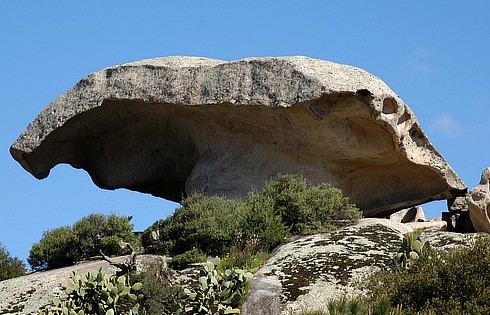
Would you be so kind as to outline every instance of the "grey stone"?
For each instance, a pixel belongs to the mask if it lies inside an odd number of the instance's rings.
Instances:
[[[250,315],[258,314],[279,315],[289,314],[302,310],[314,310],[325,309],[330,300],[365,294],[356,284],[366,276],[381,269],[386,270],[394,268],[396,252],[400,247],[404,234],[420,227],[397,223],[386,219],[362,219],[359,224],[340,229],[331,233],[307,236],[279,247],[264,267],[254,275],[250,295],[243,308],[243,314]],[[423,241],[429,241],[434,248],[442,251],[458,246],[471,244],[477,234],[464,234],[441,231],[436,229],[424,229],[421,237]],[[429,225],[433,222],[420,222],[412,224]]]
[[[25,169],[39,179],[45,178],[56,164],[65,163],[87,171],[96,185],[105,189],[127,188],[179,202],[183,194],[198,191],[208,194],[218,193],[232,197],[244,196],[252,187],[259,188],[279,173],[300,173],[315,183],[328,182],[339,188],[369,216],[385,217],[398,210],[433,200],[454,198],[465,193],[466,186],[429,141],[409,107],[380,79],[358,68],[305,57],[253,58],[230,62],[196,57],[166,57],[135,62],[107,68],[87,76],[47,106],[11,146],[10,153]]]
[[[401,223],[402,220],[405,216],[407,212],[404,208],[403,210],[400,210],[392,214],[388,217],[389,219],[390,220],[396,222]]]
[[[485,168],[482,173],[480,183],[468,193],[468,209],[471,220],[473,226],[477,232],[490,232],[490,168]]]
[[[53,298],[63,293],[63,287],[69,286],[69,278],[73,272],[82,275],[91,272],[97,273],[100,269],[111,275],[116,273],[117,268],[104,261],[89,261],[74,266],[46,271],[35,272],[28,275],[8,280],[0,281],[0,314],[38,314],[39,310],[52,303]],[[156,263],[160,262],[164,263],[165,259],[161,256],[145,255],[138,255],[136,259],[137,265],[137,269],[141,271]],[[114,258],[115,262],[123,263],[128,257],[123,255],[122,257]]]
[[[468,195],[464,195],[466,196],[460,196],[452,199],[448,199],[447,201],[448,209],[450,212],[464,212],[468,211],[468,203],[467,201]]]
[[[439,220],[438,221],[420,222],[410,222],[405,224],[409,225],[409,226],[414,229],[421,230],[437,230],[446,231],[447,229],[447,222]]]

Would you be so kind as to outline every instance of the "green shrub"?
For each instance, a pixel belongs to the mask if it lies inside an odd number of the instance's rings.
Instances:
[[[72,265],[76,262],[80,260],[81,256],[78,245],[78,239],[70,227],[60,227],[55,229],[44,232],[40,241],[32,246],[27,260],[31,267],[35,270],[58,268]]]
[[[161,253],[180,254],[192,249],[196,248],[209,255],[220,255],[229,250],[243,221],[245,206],[244,202],[236,199],[229,199],[219,196],[213,196],[207,197],[200,194],[195,194],[183,200],[182,207],[177,209],[172,216],[162,221],[159,221],[144,233],[143,239],[147,245],[151,232],[158,231],[159,238],[155,243],[155,248]]]
[[[82,256],[86,257],[90,257],[94,256],[99,255],[100,243],[103,236],[107,219],[103,214],[91,214],[83,218],[76,222],[73,226],[73,230],[79,239],[80,248],[82,252]]]
[[[0,281],[18,277],[24,275],[26,270],[25,271],[25,266],[23,262],[16,257],[12,257],[5,247],[4,248],[0,242]]]
[[[171,315],[174,314],[183,307],[183,300],[186,295],[184,295],[183,290],[180,286],[173,285],[171,281],[171,274],[169,270],[163,266],[160,262],[150,267],[147,271],[140,273],[131,273],[131,280],[142,283],[142,287],[141,292],[144,296],[140,303],[142,307],[146,310],[148,314]]]
[[[129,242],[135,249],[139,248],[139,239],[132,233],[134,226],[130,223],[131,217],[122,216],[118,216],[114,214],[107,215],[99,214],[92,214],[77,221],[73,226],[73,230],[79,241],[82,259],[87,259],[94,256],[100,255],[100,249],[107,255],[112,256],[117,256],[129,253],[129,248],[124,249],[119,246],[120,241]]]
[[[175,218],[175,213],[163,220],[158,220],[154,223],[142,233],[141,237],[141,241],[146,253],[157,254],[164,254],[173,253],[175,246],[175,240],[178,236],[178,227],[175,226],[179,224]]]
[[[78,261],[98,255],[101,249],[107,256],[115,256],[127,254],[131,251],[129,248],[121,248],[120,243],[122,241],[130,243],[134,249],[139,249],[139,238],[132,233],[133,226],[130,222],[131,217],[120,216],[114,215],[92,214],[83,218],[75,223],[72,228],[68,227],[63,227],[44,232],[40,241],[32,246],[28,259],[28,262],[33,269],[37,270],[58,268],[72,265]]]
[[[289,228],[284,222],[282,217],[274,210],[274,200],[271,198],[265,198],[262,194],[252,191],[245,198],[246,209],[243,222],[241,224],[235,239],[235,250],[250,253],[255,253],[259,251],[270,251],[286,239],[289,235]]]
[[[459,247],[443,253],[432,252],[419,258],[409,269],[404,269],[394,272],[386,272],[374,275],[367,282],[371,300],[378,300],[385,295],[391,302],[392,306],[402,305],[407,314],[414,314],[419,311],[423,314],[472,314],[490,314],[490,236],[479,236],[471,247]]]
[[[402,307],[393,307],[391,304],[389,299],[385,298],[381,298],[375,301],[371,301],[364,298],[359,297],[357,298],[344,298],[330,301],[325,310],[311,310],[294,313],[297,315],[402,315],[406,314],[402,309]]]
[[[140,306],[139,301],[143,300],[144,296],[138,292],[143,288],[141,283],[130,284],[128,276],[110,276],[100,270],[97,274],[88,273],[87,275],[80,276],[73,272],[70,278],[70,286],[65,289],[66,297],[61,298],[57,296],[53,301],[54,307],[50,307],[45,310],[40,312],[40,315],[66,315],[101,314],[110,315],[127,314],[131,315],[142,314],[146,314],[146,311]]]
[[[181,270],[189,267],[191,264],[203,262],[206,260],[206,255],[196,248],[194,248],[182,254],[177,255],[172,258],[169,264],[170,267],[177,270]]]
[[[339,189],[333,187],[329,184],[325,183],[315,186],[309,181],[302,176],[286,175],[282,175],[276,180],[268,182],[260,194],[265,198],[269,198],[273,200],[274,213],[280,216],[292,234],[309,234],[327,232],[332,230],[337,227],[355,222],[361,218],[361,212],[345,197]]]
[[[251,191],[244,199],[231,199],[220,196],[205,196],[201,194],[192,195],[183,200],[182,207],[176,210],[174,214],[166,219],[158,221],[143,233],[143,244],[150,252],[161,253],[180,254],[193,248],[197,248],[208,255],[224,256],[232,251],[241,251],[246,250],[252,253],[263,251],[270,251],[291,234],[305,234],[327,232],[337,227],[357,221],[361,216],[361,212],[342,195],[341,191],[327,184],[315,186],[301,176],[284,175],[273,181],[268,182],[261,192]],[[157,236],[156,241],[152,236]]]
[[[195,194],[183,200],[182,208],[175,213],[175,218],[180,224],[176,225],[180,228],[180,231],[175,231],[176,234],[174,252],[179,253],[189,250],[193,248],[197,248],[209,255],[220,255],[229,250],[235,239],[236,234],[243,222],[243,217],[245,209],[245,205],[242,201],[234,199],[230,199],[220,196],[206,196],[199,194]]]
[[[253,273],[257,271],[260,267],[264,265],[270,257],[269,252],[261,251],[257,252],[253,252],[246,249],[244,250],[238,250],[232,249],[232,250],[223,257],[222,257],[220,265],[220,270],[232,269],[237,268],[247,270]]]

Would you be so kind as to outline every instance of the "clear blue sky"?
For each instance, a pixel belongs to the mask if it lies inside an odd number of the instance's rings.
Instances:
[[[412,108],[432,142],[471,189],[478,183],[481,170],[490,163],[489,150],[490,118],[490,1],[278,1],[40,1],[0,0],[0,152],[0,242],[15,256],[25,259],[32,244],[40,239],[43,231],[64,225],[70,225],[85,215],[95,212],[133,215],[137,230],[143,230],[157,219],[172,213],[177,204],[126,190],[104,191],[95,186],[85,172],[66,166],[57,166],[47,179],[39,181],[22,169],[9,155],[9,147],[23,130],[45,106],[87,74],[109,66],[146,58],[173,55],[203,56],[227,60],[233,60],[251,56],[272,56],[303,55],[361,67],[381,78]],[[430,217],[437,216],[445,209],[445,202],[423,206]]]

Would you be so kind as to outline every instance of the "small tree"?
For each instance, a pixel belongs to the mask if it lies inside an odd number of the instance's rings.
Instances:
[[[34,244],[31,249],[27,260],[28,262],[34,270],[50,269],[63,267],[72,265],[81,259],[81,253],[78,244],[78,239],[70,227],[60,227],[44,232],[40,242]]]
[[[139,238],[132,233],[133,225],[130,223],[131,217],[119,216],[112,214],[107,216],[102,214],[92,214],[77,221],[72,227],[62,227],[45,232],[40,242],[34,244],[31,248],[28,263],[36,270],[57,268],[71,265],[81,260],[100,255],[101,250],[107,255],[112,256],[122,255],[130,252],[129,246],[125,249],[120,246],[121,241],[130,243],[132,248],[139,249]]]
[[[79,241],[79,245],[82,253],[82,258],[87,259],[94,256],[100,255],[101,250],[106,254],[112,256],[126,254],[126,250],[122,249],[119,245],[119,241],[129,242],[135,248],[139,248],[139,239],[132,233],[134,226],[130,223],[131,217],[119,216],[112,214],[107,216],[102,214],[91,214],[76,222],[73,226],[73,230]]]
[[[104,232],[106,223],[106,217],[102,214],[91,214],[83,218],[76,222],[73,226],[73,230],[79,240],[80,248],[84,257],[91,257],[99,254],[100,245],[102,237],[104,236]]]
[[[22,261],[15,257],[11,257],[10,254],[0,242],[0,281],[1,281],[21,276],[25,273],[25,266]]]

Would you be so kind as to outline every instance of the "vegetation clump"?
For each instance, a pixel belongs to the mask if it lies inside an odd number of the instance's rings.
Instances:
[[[203,253],[198,249],[194,248],[182,254],[177,255],[173,256],[169,264],[170,267],[176,270],[181,270],[186,268],[190,266],[191,264],[198,263],[206,261],[206,255]]]
[[[78,239],[70,227],[65,226],[57,228],[44,232],[40,241],[32,246],[29,253],[28,262],[34,270],[51,269],[63,267],[72,265],[78,261],[81,257],[78,248]]]
[[[214,261],[205,263],[203,267],[200,271],[199,283],[197,287],[193,289],[185,288],[183,292],[186,295],[184,299],[184,307],[175,313],[178,314],[207,314],[211,315],[218,314],[240,314],[239,306],[244,302],[244,297],[252,278],[252,274],[237,268],[231,270],[219,271],[220,259]]]
[[[414,262],[418,259],[424,255],[427,255],[432,249],[429,242],[423,242],[420,238],[422,231],[420,230],[416,230],[409,233],[404,234],[403,240],[399,250],[397,254],[397,258],[398,262],[402,268],[409,269]]]
[[[220,196],[206,196],[202,194],[194,194],[184,199],[181,207],[177,209],[173,215],[164,220],[158,221],[143,233],[143,245],[156,253],[171,254],[181,254],[195,248],[208,255],[223,257],[231,252],[249,252],[253,254],[261,252],[268,252],[292,235],[299,234],[303,235],[330,231],[340,226],[355,222],[361,217],[361,212],[342,195],[341,191],[327,184],[314,185],[302,176],[284,175],[275,180],[268,182],[261,191],[252,191],[243,199],[233,199]]]
[[[483,235],[478,237],[470,247],[461,246],[442,253],[427,250],[427,254],[421,256],[410,268],[391,273],[380,274],[372,278],[368,285],[372,300],[387,295],[393,306],[402,305],[407,314],[414,314],[418,312],[426,314],[490,314],[490,236]]]
[[[147,270],[139,273],[133,272],[130,276],[132,281],[142,283],[141,294],[143,294],[143,298],[140,303],[142,307],[146,310],[147,314],[172,315],[176,313],[180,309],[182,309],[184,300],[187,296],[183,291],[181,286],[174,284],[173,273],[170,269],[166,268],[162,263],[156,263]]]
[[[40,241],[32,246],[27,261],[34,270],[50,269],[68,266],[72,265],[77,262],[98,255],[101,251],[110,256],[127,254],[127,250],[118,245],[121,241],[128,242],[135,248],[139,248],[139,238],[133,234],[133,224],[130,223],[130,217],[120,216],[114,215],[92,214],[78,221],[71,227],[67,226],[57,228],[44,232]]]
[[[0,281],[18,277],[24,275],[25,271],[25,266],[23,262],[19,259],[15,257],[12,257],[5,247],[0,243]]]
[[[86,314],[103,315],[131,315],[146,314],[145,309],[138,303],[145,297],[138,293],[142,287],[141,283],[130,284],[128,276],[110,276],[100,270],[97,274],[89,273],[86,275],[81,276],[73,272],[70,278],[70,284],[65,291],[66,297],[56,297],[53,301],[54,306],[48,308],[40,312],[40,315],[82,315]]]

